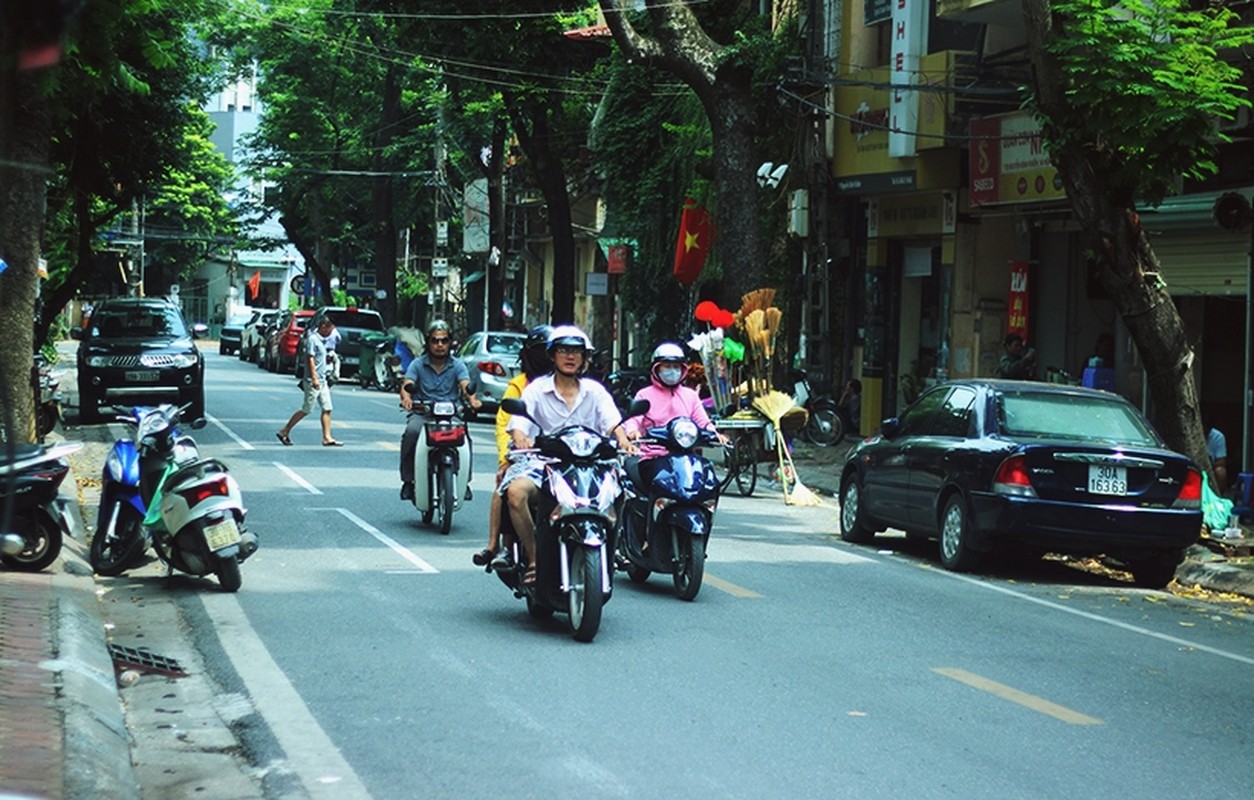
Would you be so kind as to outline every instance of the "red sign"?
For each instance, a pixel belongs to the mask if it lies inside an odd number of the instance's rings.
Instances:
[[[1010,284],[1008,300],[1007,333],[1018,333],[1023,337],[1024,341],[1028,340],[1029,263],[1021,261],[1012,261],[1010,267]]]
[[[608,248],[607,259],[608,264],[607,271],[610,274],[625,274],[627,266],[628,254],[628,245],[612,245]]]

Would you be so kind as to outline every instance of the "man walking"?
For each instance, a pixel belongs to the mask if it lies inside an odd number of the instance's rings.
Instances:
[[[321,410],[322,445],[338,447],[344,444],[332,437],[331,426],[332,403],[328,378],[328,355],[326,341],[334,332],[334,325],[328,316],[320,320],[316,331],[306,333],[304,337],[304,363],[297,366],[303,366],[304,374],[300,385],[304,392],[304,401],[302,407],[292,414],[288,422],[275,435],[284,446],[292,445],[290,434],[293,427],[313,410],[315,403]]]

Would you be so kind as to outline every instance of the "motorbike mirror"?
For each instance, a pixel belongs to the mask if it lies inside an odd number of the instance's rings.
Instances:
[[[192,332],[193,338],[203,338],[208,335],[209,329],[207,325],[203,323],[195,323],[192,327]]]
[[[525,403],[521,400],[517,398],[503,398],[499,406],[508,414],[521,416],[533,422],[536,422],[527,412]]]
[[[651,404],[649,400],[641,398],[633,400],[628,409],[625,417],[631,417],[642,416],[650,410]]]

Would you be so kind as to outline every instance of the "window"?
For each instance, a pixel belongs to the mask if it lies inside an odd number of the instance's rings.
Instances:
[[[1132,406],[1121,399],[1076,394],[1019,392],[1002,394],[997,401],[998,430],[1004,435],[1019,438],[1051,438],[1073,440],[1087,440],[1157,447],[1158,439]]]
[[[970,437],[971,427],[971,419],[976,393],[973,389],[965,386],[956,386],[950,393],[943,404],[940,411],[935,420],[935,434],[941,436],[949,436],[965,438]]]
[[[948,388],[942,387],[930,390],[917,399],[915,403],[906,410],[900,418],[898,432],[898,436],[908,436],[929,435],[933,433],[935,426],[934,417],[937,410],[941,407],[948,392]]]

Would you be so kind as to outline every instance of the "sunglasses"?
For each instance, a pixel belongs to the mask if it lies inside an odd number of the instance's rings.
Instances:
[[[449,337],[434,337],[430,340],[432,344],[448,344],[450,340]]]

